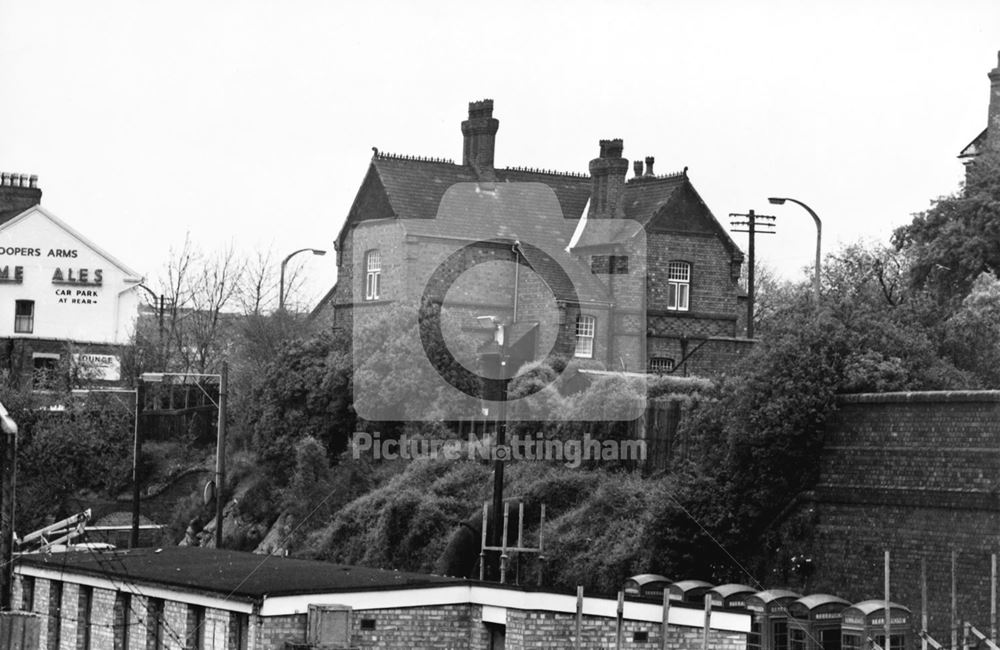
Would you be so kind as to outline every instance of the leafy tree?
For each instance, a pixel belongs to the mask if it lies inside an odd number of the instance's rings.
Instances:
[[[893,235],[893,243],[897,249],[906,251],[913,259],[910,271],[910,280],[916,288],[929,288],[940,303],[954,305],[967,295],[975,279],[985,272],[994,273],[1000,272],[1000,158],[995,154],[984,154],[970,166],[964,187],[955,195],[938,199],[929,210],[915,215],[911,223],[896,229]]]
[[[114,497],[131,483],[133,424],[133,411],[131,402],[114,395],[91,394],[81,399],[67,393],[43,394],[24,390],[0,389],[0,398],[19,426],[16,529],[22,534],[41,527],[47,520],[58,519],[86,508],[78,500],[88,493],[104,498]],[[60,410],[48,410],[52,405],[59,405]]]
[[[323,444],[329,455],[335,457],[345,448],[350,435],[355,430],[356,422],[350,399],[351,360],[344,337],[321,331],[311,337],[291,341],[274,360],[268,364],[252,388],[240,420],[249,432],[251,444],[265,468],[283,484],[281,477],[291,476],[295,460],[292,451],[300,439],[311,436]]]
[[[992,273],[983,273],[974,282],[969,293],[962,302],[958,309],[947,321],[944,328],[946,333],[943,345],[944,353],[958,366],[969,370],[977,379],[980,385],[994,388],[1000,386],[1000,281]]]

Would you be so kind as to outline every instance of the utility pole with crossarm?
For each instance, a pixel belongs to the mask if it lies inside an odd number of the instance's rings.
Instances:
[[[755,271],[755,234],[774,234],[775,216],[759,215],[752,209],[745,214],[737,213],[730,213],[731,223],[734,232],[745,232],[749,234],[748,255],[748,282],[747,291],[748,295],[747,314],[747,338],[754,338],[754,332]]]

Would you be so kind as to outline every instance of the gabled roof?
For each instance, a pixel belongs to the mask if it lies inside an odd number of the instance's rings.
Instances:
[[[689,183],[686,173],[676,173],[663,176],[651,177],[636,177],[626,183],[624,205],[625,217],[641,222],[645,226],[662,208],[668,204],[678,189]]]
[[[632,178],[626,183],[622,208],[626,218],[639,223],[648,231],[655,228],[654,221],[668,217],[676,206],[688,196],[700,206],[704,224],[719,238],[734,260],[742,261],[743,253],[700,196],[685,171],[661,176],[646,176]],[[618,242],[614,233],[609,236],[608,231],[589,232],[585,226],[574,248],[584,248],[605,245]],[[623,241],[632,236],[632,232],[624,226],[617,234]]]
[[[958,157],[961,158],[965,158],[978,156],[982,151],[986,141],[988,132],[988,128],[985,129],[965,147],[961,151]]]
[[[0,226],[1,226],[26,210],[20,209],[12,209],[0,211]]]
[[[35,216],[40,215],[48,220],[95,253],[120,270],[126,277],[126,282],[142,282],[142,276],[97,245],[40,205],[35,205],[21,212],[16,216],[4,222],[0,217],[0,234]]]

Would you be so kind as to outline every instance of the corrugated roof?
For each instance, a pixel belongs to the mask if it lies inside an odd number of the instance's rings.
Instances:
[[[315,561],[268,556],[235,551],[185,547],[165,547],[161,549],[146,548],[97,552],[73,552],[54,554],[23,555],[16,560],[19,564],[68,572],[94,575],[123,582],[145,582],[245,599],[259,599],[264,596],[290,595],[350,590],[374,590],[433,584],[457,583],[462,581],[439,576],[374,569]]]
[[[708,591],[711,593],[716,594],[723,598],[727,598],[733,595],[742,593],[751,594],[756,593],[757,589],[744,584],[734,583],[727,583],[729,584],[719,585]]]
[[[846,607],[850,605],[849,601],[837,596],[829,594],[813,594],[800,598],[794,602],[803,605],[806,609],[811,610],[823,605],[832,604],[842,604]]]
[[[663,582],[669,583],[671,581],[666,577],[659,574],[640,574],[631,577],[626,582],[632,581],[638,586],[643,586],[650,583]]]
[[[867,616],[877,611],[884,610],[885,606],[885,600],[879,599],[872,599],[853,604],[850,608],[859,610],[863,614]],[[900,609],[910,614],[910,608],[891,601],[889,602],[890,609]]]
[[[769,603],[775,600],[785,598],[790,598],[797,599],[802,597],[801,594],[787,590],[781,589],[773,589],[759,592],[750,597],[758,599],[764,603]]]

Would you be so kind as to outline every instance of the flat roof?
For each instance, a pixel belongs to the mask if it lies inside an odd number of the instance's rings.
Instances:
[[[128,582],[139,581],[239,598],[258,599],[268,596],[307,594],[325,592],[378,590],[449,584],[465,584],[464,580],[434,575],[394,571],[235,551],[196,547],[166,547],[103,551],[76,551],[48,554],[24,554],[15,559],[18,565],[121,580]]]

